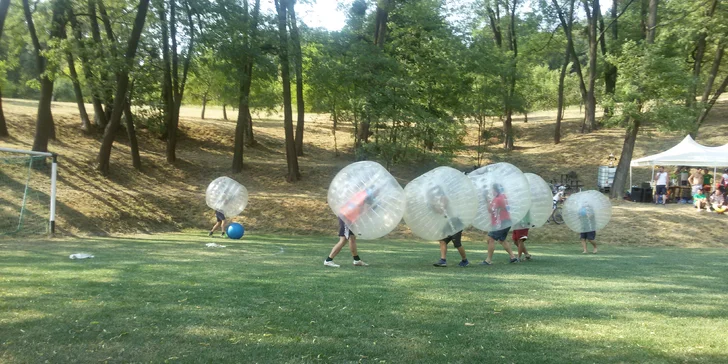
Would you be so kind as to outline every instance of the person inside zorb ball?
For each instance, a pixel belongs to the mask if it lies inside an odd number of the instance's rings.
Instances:
[[[612,211],[612,207],[608,198],[598,191],[584,191],[572,195],[568,197],[564,205],[563,216],[568,227],[575,232],[580,233],[584,233],[601,230],[607,225],[611,218]]]
[[[206,204],[212,209],[224,215],[223,220],[231,218],[240,214],[244,210],[248,203],[248,191],[243,185],[228,177],[219,177],[210,183],[206,191]]]
[[[469,178],[459,171],[450,167],[439,167],[411,181],[405,188],[407,203],[404,215],[405,222],[415,235],[427,240],[438,240],[455,234],[461,231],[471,224],[477,211],[477,200],[473,198],[475,194],[475,189]]]
[[[482,167],[468,174],[476,189],[476,194],[479,200],[479,206],[477,214],[473,222],[473,226],[480,230],[489,232],[507,229],[524,218],[531,207],[531,195],[528,181],[520,169],[508,163],[497,163]]]
[[[392,231],[400,222],[404,213],[405,205],[405,197],[404,190],[390,173],[378,163],[369,161],[364,161],[351,164],[340,171],[334,178],[329,187],[327,199],[331,209],[343,222],[348,229],[361,239],[374,239],[382,237]]]

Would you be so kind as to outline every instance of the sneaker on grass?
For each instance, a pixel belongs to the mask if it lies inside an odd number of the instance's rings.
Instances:
[[[446,267],[447,265],[446,260],[444,259],[440,259],[438,262],[433,264],[433,266],[438,267]]]
[[[367,266],[370,265],[361,260],[354,260],[353,263],[354,266]]]
[[[478,264],[483,265],[489,266],[493,264],[489,262],[488,262],[484,260],[485,261],[483,261],[480,263]]]
[[[457,265],[460,267],[466,267],[470,264],[468,260],[463,260]]]
[[[335,267],[337,268],[341,266],[337,264],[332,261],[324,261],[324,266]]]
[[[511,259],[510,258],[510,263],[518,263],[519,261],[520,260],[516,257],[515,257]]]

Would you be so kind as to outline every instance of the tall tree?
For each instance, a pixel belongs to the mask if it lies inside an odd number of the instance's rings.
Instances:
[[[299,170],[293,130],[290,79],[290,70],[288,52],[287,11],[288,7],[288,0],[275,0],[278,17],[279,49],[279,56],[281,71],[281,77],[283,89],[284,117],[285,145],[288,170],[287,177],[287,182],[293,182],[301,179],[301,175]]]
[[[176,161],[176,149],[179,120],[179,113],[189,71],[195,39],[195,30],[189,2],[185,0],[184,5],[187,17],[187,28],[188,33],[187,52],[182,65],[182,72],[180,76],[180,56],[178,52],[178,45],[179,41],[177,31],[182,28],[183,23],[178,20],[178,6],[175,0],[169,0],[169,16],[167,20],[167,11],[162,1],[159,10],[159,14],[163,35],[163,56],[165,73],[163,94],[165,102],[164,107],[167,142],[166,156],[169,163]]]
[[[0,0],[0,38],[2,37],[4,26],[5,19],[7,15],[10,3],[10,0]],[[2,94],[0,89],[0,137],[5,137],[9,135],[3,110],[2,105]]]
[[[55,128],[52,117],[51,109],[51,105],[53,93],[53,81],[50,74],[46,68],[47,60],[43,54],[45,50],[42,47],[38,38],[30,7],[28,0],[23,0],[24,13],[35,52],[36,64],[37,69],[40,76],[40,86],[41,86],[36,123],[36,129],[32,151],[48,152],[48,140],[55,137]],[[64,21],[63,14],[65,10],[65,0],[59,0],[52,3],[52,16],[50,30],[50,35],[51,39],[59,39],[64,26]]]
[[[303,145],[304,123],[305,112],[303,92],[303,87],[302,54],[300,37],[296,18],[295,7],[296,0],[289,0],[289,8],[288,12],[290,19],[290,30],[296,78],[297,117],[295,140],[296,152],[297,156],[303,156]]]
[[[233,172],[239,172],[243,169],[244,155],[244,145],[253,145],[254,142],[252,132],[252,116],[250,110],[250,97],[255,59],[259,41],[257,35],[257,31],[260,13],[260,1],[256,0],[251,13],[248,12],[248,1],[243,1],[243,16],[245,20],[243,23],[243,56],[240,65],[239,73],[240,77],[239,84],[238,115],[235,134],[235,139],[233,160],[232,167]]]
[[[97,126],[101,125],[106,126],[106,119],[104,113],[103,105],[99,90],[98,82],[92,69],[91,61],[88,56],[88,51],[81,26],[76,16],[72,6],[69,6],[67,10],[68,19],[71,25],[75,41],[75,47],[78,51],[82,69],[86,82],[91,91],[91,99],[95,115],[95,123]]]
[[[626,129],[622,150],[610,194],[611,198],[621,198],[629,175],[629,168],[640,127],[646,122],[654,121],[672,129],[687,129],[681,121],[691,119],[686,108],[677,106],[676,101],[684,97],[685,92],[680,93],[675,91],[680,89],[687,81],[681,71],[677,61],[659,53],[660,47],[654,45],[656,36],[658,4],[657,0],[649,0],[649,6],[641,9],[642,44],[630,42],[623,46],[622,55],[615,59],[626,83],[625,96],[620,99],[622,112],[621,123]]]
[[[65,56],[69,71],[69,75],[72,83],[81,122],[81,128],[83,132],[88,133],[91,131],[91,124],[86,110],[80,81],[77,72],[75,64],[75,57],[71,50],[72,47],[68,46],[65,51]],[[68,40],[65,24],[60,30],[61,39]],[[70,3],[69,6],[70,11]]]
[[[111,119],[105,129],[98,160],[99,164],[97,169],[104,175],[108,175],[110,170],[110,156],[113,143],[120,124],[129,84],[129,73],[134,64],[136,52],[144,25],[149,4],[149,0],[140,0],[137,12],[131,33],[124,56],[124,67],[120,68],[117,73],[117,84],[115,102]]]
[[[495,44],[501,51],[505,59],[505,69],[501,72],[503,105],[503,148],[511,151],[514,147],[514,135],[512,123],[512,116],[515,110],[516,98],[516,85],[518,66],[518,49],[516,24],[518,0],[494,0],[486,4],[486,9]],[[503,34],[502,23],[505,23],[506,31],[505,35]],[[505,8],[503,13],[501,13],[501,8]]]
[[[571,62],[572,58],[572,53],[573,43],[571,35],[571,31],[573,24],[573,17],[575,0],[569,0],[569,10],[566,15],[565,25],[562,26],[565,34],[567,34],[567,43],[564,58],[559,77],[557,111],[557,116],[555,124],[554,141],[555,144],[559,144],[561,137],[561,123],[563,118],[564,108],[564,86],[565,78],[568,66]],[[563,19],[563,16],[556,0],[552,0],[552,3],[559,13],[559,17]]]
[[[698,37],[693,54],[693,82],[690,83],[689,90],[686,101],[686,106],[690,107],[695,103],[695,99],[697,92],[698,81],[700,79],[702,67],[707,46],[708,33],[705,27],[699,32]],[[705,18],[706,22],[712,18],[718,4],[719,0],[713,0],[708,2],[706,11],[705,12]]]
[[[111,82],[108,75],[108,71],[106,67],[102,67],[100,71],[98,80],[93,76],[90,62],[85,62],[86,65],[84,69],[87,82],[91,82],[91,87],[95,94],[96,98],[94,102],[94,120],[97,127],[105,128],[108,123],[108,118],[103,106],[104,102],[108,106],[111,98],[110,87],[102,87],[103,83]],[[104,50],[104,46],[102,41],[96,8],[96,0],[88,0],[87,5],[87,9],[93,44],[90,48],[93,51],[92,58],[109,58]],[[80,32],[80,27],[76,25],[76,32]],[[73,27],[73,18],[71,18],[72,24]]]
[[[595,87],[597,75],[597,59],[598,55],[597,50],[598,46],[597,29],[597,24],[601,13],[599,0],[583,0],[584,9],[587,16],[588,27],[589,59],[589,68],[587,86],[587,96],[585,104],[585,121],[584,125],[586,128],[582,127],[582,132],[587,131],[592,131],[597,128]]]

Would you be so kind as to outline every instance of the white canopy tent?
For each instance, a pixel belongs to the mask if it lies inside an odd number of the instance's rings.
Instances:
[[[689,134],[682,141],[672,148],[661,153],[632,160],[630,166],[630,187],[632,184],[632,167],[639,166],[648,166],[653,167],[657,165],[686,166],[714,167],[714,175],[717,167],[728,167],[728,144],[717,147],[710,147],[704,146],[694,141]],[[652,168],[653,177],[654,179],[654,168]]]

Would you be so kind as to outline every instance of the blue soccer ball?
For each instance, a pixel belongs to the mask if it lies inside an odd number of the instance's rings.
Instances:
[[[227,236],[231,239],[239,239],[243,237],[245,231],[243,226],[241,224],[237,223],[231,223],[227,228]]]

